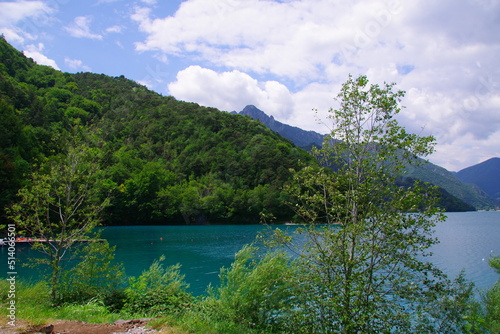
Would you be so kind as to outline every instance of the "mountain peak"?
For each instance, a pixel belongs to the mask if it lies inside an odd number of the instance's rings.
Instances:
[[[481,188],[487,193],[494,198],[500,199],[500,178],[497,176],[500,175],[500,158],[494,157],[485,161],[473,166],[464,169],[458,172],[457,175],[463,182],[472,183],[477,185]]]
[[[247,105],[240,113],[240,114],[245,115],[247,115],[255,119],[257,119],[263,122],[265,124],[267,120],[272,119],[274,120],[274,117],[270,116],[269,116],[264,112],[253,105]]]
[[[279,122],[272,116],[267,115],[265,112],[252,105],[248,105],[238,114],[249,116],[261,122],[273,131],[288,139],[298,146],[304,148],[310,148],[311,145],[321,146],[323,142],[324,136],[313,131],[307,131]]]

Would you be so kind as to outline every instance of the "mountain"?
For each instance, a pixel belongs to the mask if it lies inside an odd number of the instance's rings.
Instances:
[[[478,186],[487,193],[487,194],[496,199],[500,199],[500,158],[495,157],[475,165],[464,169],[456,173],[457,177],[464,182],[474,184]]]
[[[269,116],[264,112],[253,105],[248,105],[238,114],[249,116],[254,119],[258,120],[268,127],[268,128],[293,142],[296,145],[302,148],[309,149],[313,146],[320,146],[323,144],[324,136],[316,132],[303,130],[299,128],[288,125],[275,120],[273,116]]]
[[[461,180],[453,173],[445,169],[430,162],[416,167],[408,167],[406,171],[406,176],[428,182],[444,189],[449,193],[459,199],[471,205],[477,209],[488,209],[498,206],[498,202],[479,187],[477,185],[465,183]]]
[[[489,208],[497,206],[497,202],[477,186],[463,183],[457,176],[443,168],[429,162],[420,166],[407,168],[405,176],[411,179],[418,179],[441,187],[442,205],[449,211],[469,211],[478,208]],[[282,136],[290,140],[297,145],[308,150],[314,145],[321,146],[323,142],[324,135],[311,131],[306,131],[299,128],[290,126],[277,121],[272,116],[268,116],[264,111],[260,110],[252,105],[248,105],[239,114],[246,115],[260,121],[265,125]]]
[[[102,196],[112,193],[112,205],[105,211],[106,225],[153,224],[258,223],[262,212],[270,212],[280,221],[292,219],[293,212],[287,204],[283,185],[291,180],[291,168],[298,169],[302,163],[311,164],[317,163],[308,153],[253,119],[177,100],[170,96],[163,96],[121,76],[113,77],[102,74],[86,73],[65,73],[37,64],[14,48],[2,37],[0,41],[0,220],[4,219],[5,209],[14,201],[19,188],[30,182],[30,173],[44,162],[57,162],[66,152],[67,146],[76,141],[100,151],[105,158],[101,167]]]

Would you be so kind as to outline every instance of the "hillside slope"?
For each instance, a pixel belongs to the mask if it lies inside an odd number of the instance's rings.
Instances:
[[[238,113],[240,114],[249,116],[260,121],[273,131],[290,140],[296,145],[302,148],[308,149],[313,145],[318,146],[322,145],[325,136],[313,131],[308,131],[276,121],[273,116],[269,116],[259,109],[252,105],[248,105],[243,110]]]
[[[464,169],[460,171],[456,174],[458,178],[464,182],[474,184],[478,186],[483,190],[489,195],[494,198],[500,200],[500,158],[495,157],[473,166]]]
[[[292,212],[285,203],[286,195],[282,191],[282,185],[291,178],[289,168],[298,168],[301,163],[315,163],[309,154],[251,118],[176,100],[172,97],[162,96],[122,76],[112,77],[101,74],[86,73],[68,74],[38,65],[10,46],[4,39],[0,37],[0,204],[2,209],[12,202],[19,187],[26,183],[29,173],[38,163],[54,159],[63,154],[76,133],[92,134],[106,158],[102,166],[104,178],[103,182],[112,188],[112,205],[106,213],[106,224],[149,224],[258,223],[261,211],[272,212],[279,220],[290,219]]]
[[[406,177],[417,179],[429,182],[442,188],[441,195],[443,197],[442,206],[451,211],[465,211],[474,210],[474,208],[489,208],[497,206],[497,202],[477,186],[466,184],[459,179],[452,173],[443,168],[428,162],[422,166],[408,168]],[[272,130],[295,143],[297,145],[306,149],[311,149],[312,146],[321,146],[323,141],[324,135],[311,131],[307,131],[278,122],[271,116],[269,116],[254,106],[251,105],[244,108],[240,113],[251,117],[260,121]]]
[[[416,168],[407,168],[407,176],[425,181],[441,187],[454,196],[473,206],[477,209],[482,209],[493,208],[498,205],[497,201],[490,196],[477,186],[472,184],[467,184],[462,181],[453,173],[441,167],[429,162],[428,163]]]

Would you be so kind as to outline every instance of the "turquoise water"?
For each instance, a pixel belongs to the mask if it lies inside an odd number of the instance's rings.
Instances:
[[[162,255],[166,256],[164,265],[181,264],[181,272],[186,275],[186,281],[189,282],[191,291],[196,294],[203,294],[208,284],[218,284],[220,267],[229,267],[234,260],[234,256],[244,245],[253,241],[259,231],[261,231],[266,227],[259,225],[211,225],[209,226],[145,226],[123,227],[109,227],[104,229],[102,236],[108,240],[111,245],[116,245],[117,260],[125,262],[127,275],[137,276],[151,265],[153,261]]]
[[[103,228],[103,237],[116,247],[117,260],[123,261],[128,275],[137,276],[149,267],[153,261],[162,255],[166,256],[165,265],[178,263],[182,265],[181,270],[190,286],[190,290],[195,294],[203,294],[208,284],[218,285],[218,275],[221,267],[229,267],[234,259],[234,254],[244,245],[253,241],[258,233],[267,228],[260,225],[213,225],[209,226],[141,226],[109,227]],[[490,288],[500,276],[489,267],[487,261],[491,254],[500,254],[500,212],[469,212],[467,213],[449,213],[447,221],[437,225],[435,236],[442,242],[433,248],[434,255],[431,260],[452,277],[456,277],[462,269],[466,270],[467,277],[476,283],[478,288],[483,289]],[[32,256],[32,252],[28,247],[20,246],[18,252],[21,259]],[[19,277],[29,277],[37,274],[25,268],[19,268]],[[6,247],[1,247],[1,263],[7,263]]]
[[[494,212],[481,212],[447,213],[448,218],[447,221],[437,225],[435,234],[440,241],[440,243],[432,248],[434,253],[432,260],[436,265],[447,273],[452,278],[456,277],[464,269],[467,277],[474,282],[479,289],[483,290],[491,287],[500,277],[488,264],[488,258],[492,255],[500,255],[500,211]]]

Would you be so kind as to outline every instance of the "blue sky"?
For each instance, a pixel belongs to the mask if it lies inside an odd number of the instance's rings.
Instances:
[[[163,94],[228,111],[241,110],[248,104],[253,104],[282,122],[323,133],[328,132],[327,109],[336,106],[333,99],[348,75],[366,74],[373,83],[394,82],[407,93],[403,103],[406,107],[399,117],[400,123],[412,131],[424,135],[433,134],[437,139],[438,145],[430,160],[438,165],[456,171],[500,154],[500,0],[443,0],[435,1],[413,0],[184,0],[19,0],[15,1],[0,1],[0,31],[10,43],[36,61],[67,72],[90,71],[114,76],[123,75]],[[314,108],[324,124],[318,123]]]

